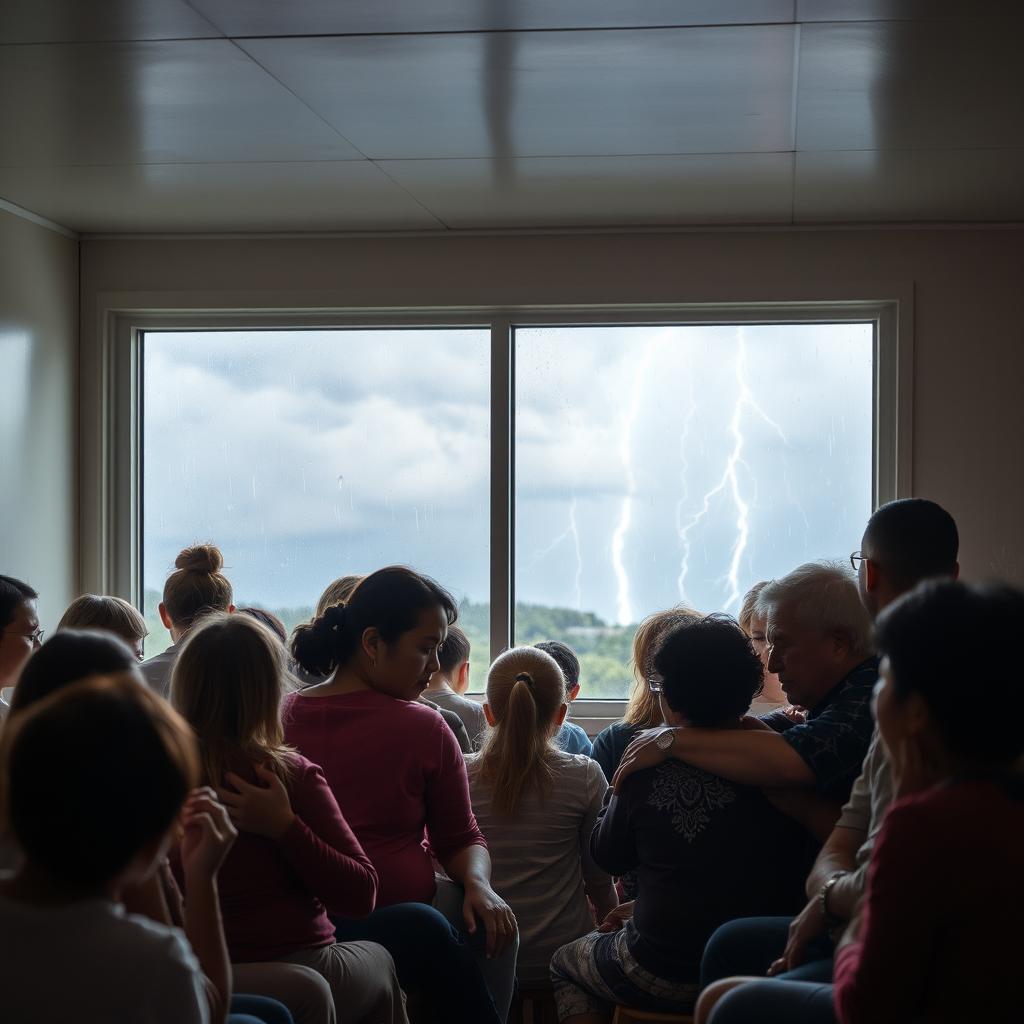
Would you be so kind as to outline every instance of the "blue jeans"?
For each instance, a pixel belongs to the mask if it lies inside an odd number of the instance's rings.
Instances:
[[[742,975],[764,976],[772,962],[782,955],[788,939],[788,929],[792,919],[787,917],[739,918],[720,926],[712,935],[705,948],[701,968],[701,988],[723,978]],[[781,980],[831,983],[832,977],[834,945],[826,935],[807,946],[802,964],[790,971],[776,977]]]
[[[229,1024],[294,1024],[293,1017],[285,1005],[274,999],[261,996],[241,994],[232,996],[230,1003],[230,1012],[227,1020]]]
[[[768,979],[747,983],[727,993],[717,1004],[711,1015],[709,1024],[836,1024],[832,985],[805,981]]]
[[[405,903],[377,909],[364,919],[332,918],[338,942],[368,940],[380,944],[392,955],[399,983],[408,992],[417,992],[424,997],[435,1015],[454,1024],[499,1024],[499,1018],[472,948],[440,912],[427,904]]]

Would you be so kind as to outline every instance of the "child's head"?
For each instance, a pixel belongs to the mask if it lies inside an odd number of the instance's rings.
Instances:
[[[439,667],[438,652],[458,612],[454,598],[433,580],[401,565],[378,570],[361,580],[346,604],[333,606],[310,623],[294,629],[291,652],[298,665],[311,675],[324,676],[341,667],[359,676],[372,689],[398,699],[417,700]]]
[[[345,575],[334,580],[326,587],[318,601],[315,616],[320,617],[326,612],[328,608],[347,603],[352,593],[364,577],[359,575]]]
[[[255,761],[268,762],[284,780],[289,773],[279,709],[287,679],[286,652],[276,636],[258,621],[247,615],[219,613],[204,617],[187,638],[172,670],[171,701],[193,728],[200,741],[204,783],[219,786],[226,770],[237,770]]]
[[[22,711],[38,701],[69,685],[92,675],[110,675],[131,672],[138,666],[138,659],[126,643],[112,633],[95,630],[62,629],[43,644],[27,663],[20,677],[11,701],[11,714]]]
[[[580,689],[580,663],[574,651],[567,645],[558,641],[546,641],[533,645],[538,649],[550,655],[558,665],[562,672],[565,681],[566,691],[566,699],[571,702],[577,697]]]
[[[26,661],[39,646],[38,621],[36,605],[38,594],[32,587],[16,578],[0,575],[0,689],[13,685]]]
[[[4,818],[29,864],[63,887],[88,889],[145,878],[165,853],[173,825],[189,791],[198,784],[198,765],[194,739],[186,723],[162,700],[131,675],[91,677],[58,691],[11,718],[0,740],[0,799]]]
[[[282,644],[286,646],[288,638],[286,626],[279,616],[262,608],[248,606],[235,609],[237,614],[249,616],[259,622],[270,630]]]
[[[524,795],[531,790],[543,791],[551,782],[553,771],[549,756],[553,749],[551,739],[564,720],[567,707],[565,679],[560,666],[549,654],[535,647],[517,647],[503,653],[491,665],[488,675],[484,711],[491,729],[484,744],[481,762],[483,776],[492,788],[494,807],[500,813],[515,814]]]
[[[447,635],[438,653],[439,669],[432,679],[432,683],[440,677],[457,693],[465,693],[469,685],[469,675],[470,643],[464,632],[458,626],[452,625],[448,628]]]
[[[652,690],[649,681],[654,671],[654,659],[665,636],[675,627],[701,619],[701,613],[684,606],[676,607],[654,613],[643,620],[639,625],[634,636],[632,648],[632,664],[634,680],[623,721],[646,729],[661,723],[661,710],[657,692]]]
[[[144,640],[149,631],[144,618],[136,608],[122,598],[103,595],[86,594],[77,598],[69,605],[57,626],[58,631],[70,629],[95,629],[110,632],[125,640],[134,651],[138,660],[143,658]]]
[[[223,555],[217,547],[211,544],[201,544],[182,550],[175,560],[175,568],[165,582],[160,610],[161,619],[173,635],[179,636],[189,629],[199,617],[209,612],[233,610],[233,593],[231,584],[221,571],[223,567]]]

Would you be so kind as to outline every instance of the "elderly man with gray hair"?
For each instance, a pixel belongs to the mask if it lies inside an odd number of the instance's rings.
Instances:
[[[673,757],[740,784],[769,788],[814,790],[834,805],[833,821],[859,773],[870,743],[873,725],[869,701],[877,678],[878,662],[871,652],[871,620],[860,599],[856,578],[849,569],[832,562],[808,563],[766,586],[759,595],[758,608],[767,618],[766,638],[770,649],[768,670],[777,673],[788,699],[806,712],[803,722],[778,711],[762,719],[745,719],[746,728],[725,732],[686,727],[650,730],[637,737],[627,750],[612,782],[616,792],[627,775]]]

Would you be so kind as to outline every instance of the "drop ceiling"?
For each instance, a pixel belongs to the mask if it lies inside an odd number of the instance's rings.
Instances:
[[[0,4],[0,199],[83,233],[326,231],[438,231],[692,225],[1024,221],[1024,18],[1019,3],[940,0],[186,0],[3,0]]]

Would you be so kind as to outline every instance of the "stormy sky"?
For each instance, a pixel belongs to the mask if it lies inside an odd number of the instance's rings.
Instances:
[[[871,505],[872,335],[869,325],[525,328],[516,337],[516,583],[518,600],[590,610],[609,622],[628,622],[681,599],[703,610],[734,610],[746,587],[811,558],[844,558],[857,547]],[[202,539],[220,544],[238,598],[272,607],[310,605],[333,577],[400,561],[436,576],[459,597],[488,598],[489,464],[489,333],[476,330],[147,333],[144,344],[144,580],[158,590],[180,546]]]

